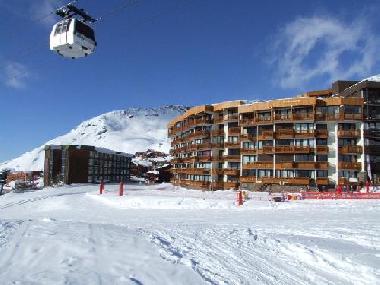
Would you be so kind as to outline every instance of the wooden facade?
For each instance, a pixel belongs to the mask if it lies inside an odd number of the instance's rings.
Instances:
[[[368,125],[369,118],[368,101],[376,101],[372,106],[378,103],[380,109],[380,100],[369,96],[376,93],[373,89],[378,90],[380,99],[380,84],[370,84],[372,91],[365,93],[366,86],[350,82],[341,81],[333,84],[331,89],[308,92],[298,97],[251,103],[240,101],[234,101],[195,107],[170,122],[168,126],[168,135],[171,139],[171,153],[173,157],[173,183],[191,188],[223,189],[254,188],[254,184],[273,184],[303,186],[335,186],[343,181],[354,186],[363,182],[358,179],[360,173],[366,173],[374,183],[380,175],[379,156],[369,146],[368,136],[373,136],[376,141],[380,140],[379,124]],[[371,119],[376,122],[380,115],[373,114]],[[350,93],[346,87],[354,85]],[[341,93],[334,93],[337,89]]]

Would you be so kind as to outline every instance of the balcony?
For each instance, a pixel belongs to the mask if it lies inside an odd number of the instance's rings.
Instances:
[[[257,153],[257,149],[253,148],[242,148],[240,152],[243,155],[253,155]]]
[[[213,144],[209,143],[204,143],[200,144],[197,144],[196,147],[197,150],[207,150],[213,148]]]
[[[329,147],[327,146],[321,145],[317,145],[316,148],[316,152],[319,154],[323,153],[325,154],[329,152]]]
[[[224,148],[224,142],[220,142],[218,143],[212,143],[212,148]]]
[[[212,130],[210,134],[212,135],[210,136],[224,136],[224,130],[220,130],[221,129],[217,130]]]
[[[222,156],[221,156],[215,155],[217,156],[212,156],[211,161],[215,162],[219,162],[224,160]]]
[[[209,188],[210,186],[210,182],[208,181],[198,181],[188,180],[187,179],[186,184],[188,187],[205,188]]]
[[[269,140],[273,139],[273,135],[274,135],[273,131],[262,131],[258,136],[258,140]]]
[[[272,146],[264,146],[261,148],[257,149],[257,153],[260,154],[272,154],[274,151],[274,147]]]
[[[316,180],[316,184],[319,185],[328,185],[329,183],[329,179],[327,178],[317,178]]]
[[[192,133],[191,133],[186,137],[189,138],[204,137],[208,137],[210,136],[210,132],[206,131],[196,131]]]
[[[338,137],[340,137],[345,138],[343,137],[352,138],[356,138],[360,137],[361,133],[360,135],[360,130],[338,130]]]
[[[295,131],[294,135],[296,139],[297,138],[313,138],[315,135],[314,130],[311,130],[307,131]]]
[[[293,113],[292,116],[293,121],[301,121],[310,120],[314,120],[314,113]]]
[[[224,145],[225,148],[240,148],[240,140],[236,142],[225,142]]]
[[[197,158],[196,156],[196,161],[201,162],[210,162],[212,160],[211,156],[198,156]]]
[[[311,148],[308,146],[296,146],[291,145],[287,146],[276,146],[275,148],[275,152],[278,153],[290,154],[299,153],[309,153],[311,152]]]
[[[240,183],[256,183],[256,177],[254,176],[240,176]]]
[[[329,114],[323,113],[316,114],[316,120],[321,121],[337,121],[337,120],[341,121],[348,120],[362,120],[363,116],[362,114],[345,114],[344,112],[340,112],[340,113],[333,114]]]
[[[240,175],[240,170],[238,169],[231,168],[227,168],[225,169],[224,170],[224,174],[227,175],[236,176]]]
[[[232,189],[237,190],[239,187],[239,183],[237,182],[224,182],[224,189],[229,189],[227,190]]]
[[[315,132],[315,136],[318,138],[327,138],[328,136],[328,130],[326,129],[316,129]]]
[[[224,123],[224,119],[223,116],[218,116],[220,117],[215,117],[214,120],[214,124],[223,124]]]
[[[357,162],[344,162],[340,161],[338,164],[339,171],[340,170],[344,169],[351,170],[355,170],[359,171],[361,168],[361,163]]]
[[[265,162],[259,161],[261,162],[251,162],[244,164],[243,163],[243,168],[246,169],[273,169],[273,162]]]
[[[280,184],[281,182],[281,178],[271,177],[259,177],[261,178],[257,178],[257,180],[262,182],[264,184]]]
[[[275,133],[275,137],[278,139],[282,139],[293,138],[294,136],[294,130],[292,129],[277,129]]]
[[[236,114],[230,114],[224,115],[223,119],[225,120],[223,121],[238,121],[239,116],[236,112]]]
[[[277,121],[292,121],[292,116],[289,112],[289,114],[275,114],[274,116],[274,120]]]
[[[293,161],[291,162],[286,162],[276,163],[275,165],[276,169],[293,169],[294,167],[294,163]]]
[[[340,119],[343,120],[361,120],[363,119],[363,115],[361,114],[351,114],[343,113],[341,114],[340,115]]]
[[[199,125],[210,124],[212,124],[213,123],[211,119],[209,118],[198,118],[200,119],[189,120],[186,125],[186,127],[191,127]]]
[[[242,119],[239,121],[239,125],[242,126],[251,126],[256,124],[256,120],[252,118],[250,119]]]
[[[240,155],[224,155],[223,157],[225,161],[231,161],[240,162]]]
[[[241,132],[241,128],[239,127],[232,127],[228,129],[228,134],[231,135],[240,135]]]
[[[224,170],[219,168],[212,168],[212,172],[211,170],[212,175],[222,175],[224,174]]]
[[[246,141],[256,141],[257,138],[256,135],[252,134],[241,134],[240,138],[243,142],[243,140]]]
[[[291,178],[284,178],[280,179],[282,180],[284,185],[303,185],[305,186],[310,184],[310,178],[308,177],[295,177]]]
[[[206,168],[185,168],[184,170],[183,168],[181,172],[180,170],[180,172],[192,175],[209,175],[210,173],[210,169]]]
[[[352,145],[345,145],[347,146],[339,147],[339,152],[342,154],[359,154],[363,152],[363,150],[362,146]]]
[[[273,123],[273,117],[271,115],[265,116],[260,116],[259,114],[259,116],[255,118],[255,122],[259,124],[272,123]]]

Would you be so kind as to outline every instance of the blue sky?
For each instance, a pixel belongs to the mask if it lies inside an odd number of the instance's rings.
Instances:
[[[51,27],[57,18],[52,16],[36,21],[65,1],[45,0],[20,0],[10,1],[0,0],[0,30],[3,38],[0,53],[0,119],[2,123],[0,138],[0,161],[10,159],[70,130],[82,121],[105,112],[132,107],[157,106],[171,104],[195,105],[235,99],[262,99],[292,96],[304,91],[327,88],[334,79],[360,79],[379,72],[379,20],[376,12],[380,6],[374,1],[306,1],[198,0],[141,0],[134,6],[122,10],[114,8],[126,2],[122,0],[97,1],[81,0],[78,5],[86,9],[97,17],[116,10],[117,14],[106,16],[96,27],[98,48],[95,54],[85,59],[73,61],[61,58],[49,51],[48,40]]]

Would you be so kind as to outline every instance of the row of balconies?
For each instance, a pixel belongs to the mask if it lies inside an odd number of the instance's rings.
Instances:
[[[327,170],[328,168],[328,162],[314,162],[310,161],[300,162],[292,162],[294,161],[288,162],[274,163],[271,161],[257,161],[255,162],[249,162],[242,165],[243,170],[244,169],[273,169],[275,165],[275,169],[280,170],[290,169],[294,169],[315,170],[313,169],[322,170]]]

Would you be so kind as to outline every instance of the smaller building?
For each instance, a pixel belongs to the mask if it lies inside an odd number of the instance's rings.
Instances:
[[[46,145],[45,150],[44,179],[45,186],[61,183],[67,184],[78,183],[99,183],[102,179],[106,182],[113,182],[128,181],[130,178],[130,167],[132,155],[121,152],[117,152],[110,150],[87,145]]]

